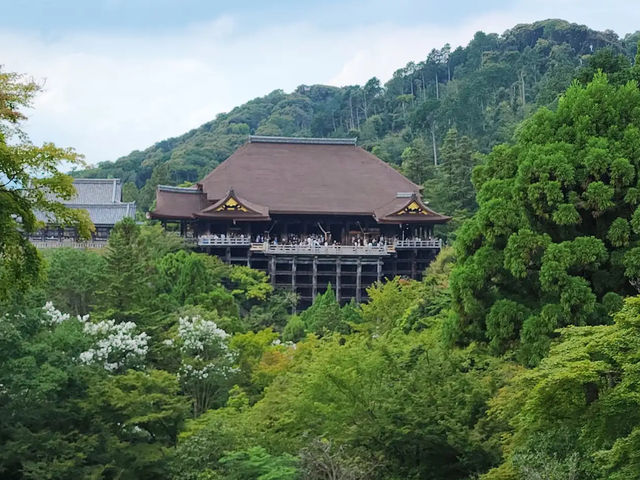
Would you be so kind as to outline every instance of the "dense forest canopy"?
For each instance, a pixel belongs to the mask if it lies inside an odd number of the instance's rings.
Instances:
[[[516,27],[501,36],[478,34],[466,48],[433,52],[424,64],[406,66],[384,88],[374,81],[361,88],[302,87],[288,96],[279,91],[253,101],[192,133],[82,174],[118,175],[130,182],[129,195],[146,195],[154,182],[184,181],[176,160],[196,145],[222,157],[202,159],[192,172],[223,159],[223,145],[204,147],[213,137],[231,150],[249,133],[345,135],[356,133],[374,150],[425,185],[437,204],[457,215],[445,233],[454,247],[444,247],[419,281],[395,277],[371,286],[368,303],[339,305],[330,286],[308,309],[296,312],[297,298],[291,292],[274,290],[265,273],[224,263],[215,256],[197,253],[159,225],[127,219],[116,225],[104,251],[62,248],[30,253],[34,272],[15,283],[17,256],[0,252],[0,265],[0,477],[9,479],[364,480],[618,480],[640,478],[640,60],[631,41],[564,22],[550,21]],[[10,253],[24,244],[15,216],[0,210],[0,246]],[[63,193],[70,182],[55,169],[65,150],[51,148],[51,177]],[[0,141],[0,166],[29,164]],[[9,74],[0,85],[0,95],[26,84]],[[0,191],[0,201],[14,207],[19,194]],[[482,115],[474,117],[449,109],[458,102]],[[552,50],[567,54],[554,65]],[[27,214],[33,204],[16,202]],[[334,101],[335,109],[315,110]],[[64,219],[64,206],[52,205]]]

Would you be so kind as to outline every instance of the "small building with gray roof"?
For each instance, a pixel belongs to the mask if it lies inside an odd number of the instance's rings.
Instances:
[[[87,211],[91,220],[96,228],[92,238],[92,242],[106,242],[114,225],[121,220],[128,217],[135,218],[136,212],[135,202],[122,202],[122,184],[120,179],[75,178],[73,184],[76,190],[76,194],[72,199],[61,202],[71,209],[82,209]],[[77,233],[74,228],[64,228],[56,224],[53,218],[49,218],[45,212],[36,212],[36,217],[45,224],[44,228],[31,237],[36,244],[42,246],[54,246],[56,242],[77,242]]]

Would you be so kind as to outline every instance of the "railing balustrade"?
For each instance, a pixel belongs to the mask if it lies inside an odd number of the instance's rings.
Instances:
[[[250,247],[252,251],[260,251],[271,254],[308,254],[331,255],[386,255],[400,249],[426,248],[433,249],[441,249],[443,240],[437,238],[427,239],[418,239],[396,240],[389,244],[377,245],[364,245],[360,246],[344,245],[273,244],[252,242],[250,237],[215,237],[207,235],[197,237],[197,245],[202,246],[218,246],[222,247],[235,246]]]
[[[198,245],[201,246],[251,246],[251,240],[248,236],[246,237],[215,237],[206,235],[198,237]]]
[[[335,255],[380,256],[385,256],[390,254],[386,245],[374,246],[323,245],[294,245],[284,244],[280,245],[274,244],[268,244],[263,247],[263,251],[268,254],[284,254],[307,255]]]
[[[39,249],[56,248],[60,248],[64,247],[69,248],[75,248],[98,249],[106,247],[108,243],[107,241],[87,241],[83,242],[70,240],[33,240],[32,238],[31,242],[35,247]]]
[[[396,240],[394,243],[396,249],[417,248],[435,248],[440,249],[442,246],[442,240],[437,238],[430,239]]]

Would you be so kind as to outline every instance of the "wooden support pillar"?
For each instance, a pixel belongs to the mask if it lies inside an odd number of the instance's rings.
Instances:
[[[356,281],[356,300],[359,304],[361,301],[361,281],[362,267],[361,260],[359,257],[357,260]]]
[[[341,259],[337,257],[336,262],[336,277],[335,281],[336,295],[336,299],[339,304],[341,300]]]
[[[250,268],[251,266],[251,250],[250,247],[247,251],[247,255],[246,266]]]
[[[269,266],[268,268],[272,286],[275,287],[276,281],[276,258],[275,256],[271,256],[269,260]]]
[[[291,287],[293,292],[295,293],[296,289],[296,284],[297,264],[296,257],[294,256],[291,263]]]
[[[417,276],[417,267],[416,263],[417,263],[416,259],[417,255],[417,251],[418,250],[414,249],[411,252],[411,278],[416,280]]]
[[[316,300],[315,299],[317,295],[317,256],[313,256],[313,262],[312,283],[312,300]]]
[[[380,282],[382,279],[382,260],[383,259],[379,258],[377,260],[377,282]]]
[[[226,247],[225,258],[226,258],[226,262],[227,264],[231,264],[231,249],[230,247]]]

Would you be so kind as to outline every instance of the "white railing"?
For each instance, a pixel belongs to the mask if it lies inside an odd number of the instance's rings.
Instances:
[[[108,242],[106,241],[90,241],[82,242],[70,240],[31,240],[31,242],[35,247],[39,249],[56,248],[63,248],[61,247],[72,248],[99,249],[107,246]]]
[[[396,240],[394,243],[396,249],[411,248],[429,248],[440,249],[442,246],[442,240],[437,238],[432,239],[408,240]]]
[[[198,237],[197,242],[199,246],[218,246],[222,247],[231,246],[241,246],[250,247],[252,251],[263,251],[267,253],[311,254],[328,255],[385,255],[389,253],[393,253],[396,249],[406,249],[421,248],[440,249],[442,246],[442,240],[437,238],[429,239],[418,239],[396,240],[392,244],[372,246],[366,245],[361,246],[339,245],[331,245],[325,246],[281,244],[282,245],[252,242],[249,236],[243,237],[226,237],[224,238],[207,235]]]
[[[201,246],[251,246],[251,241],[249,237],[228,237],[220,238],[222,237],[204,236],[200,236],[198,239],[198,245]]]
[[[324,246],[302,245],[289,245],[285,244],[281,245],[270,244],[264,246],[261,250],[268,254],[281,254],[304,255],[334,255],[379,256],[385,256],[389,254],[388,247],[384,245],[376,246],[355,246],[333,245]],[[251,248],[257,250],[258,246]]]

